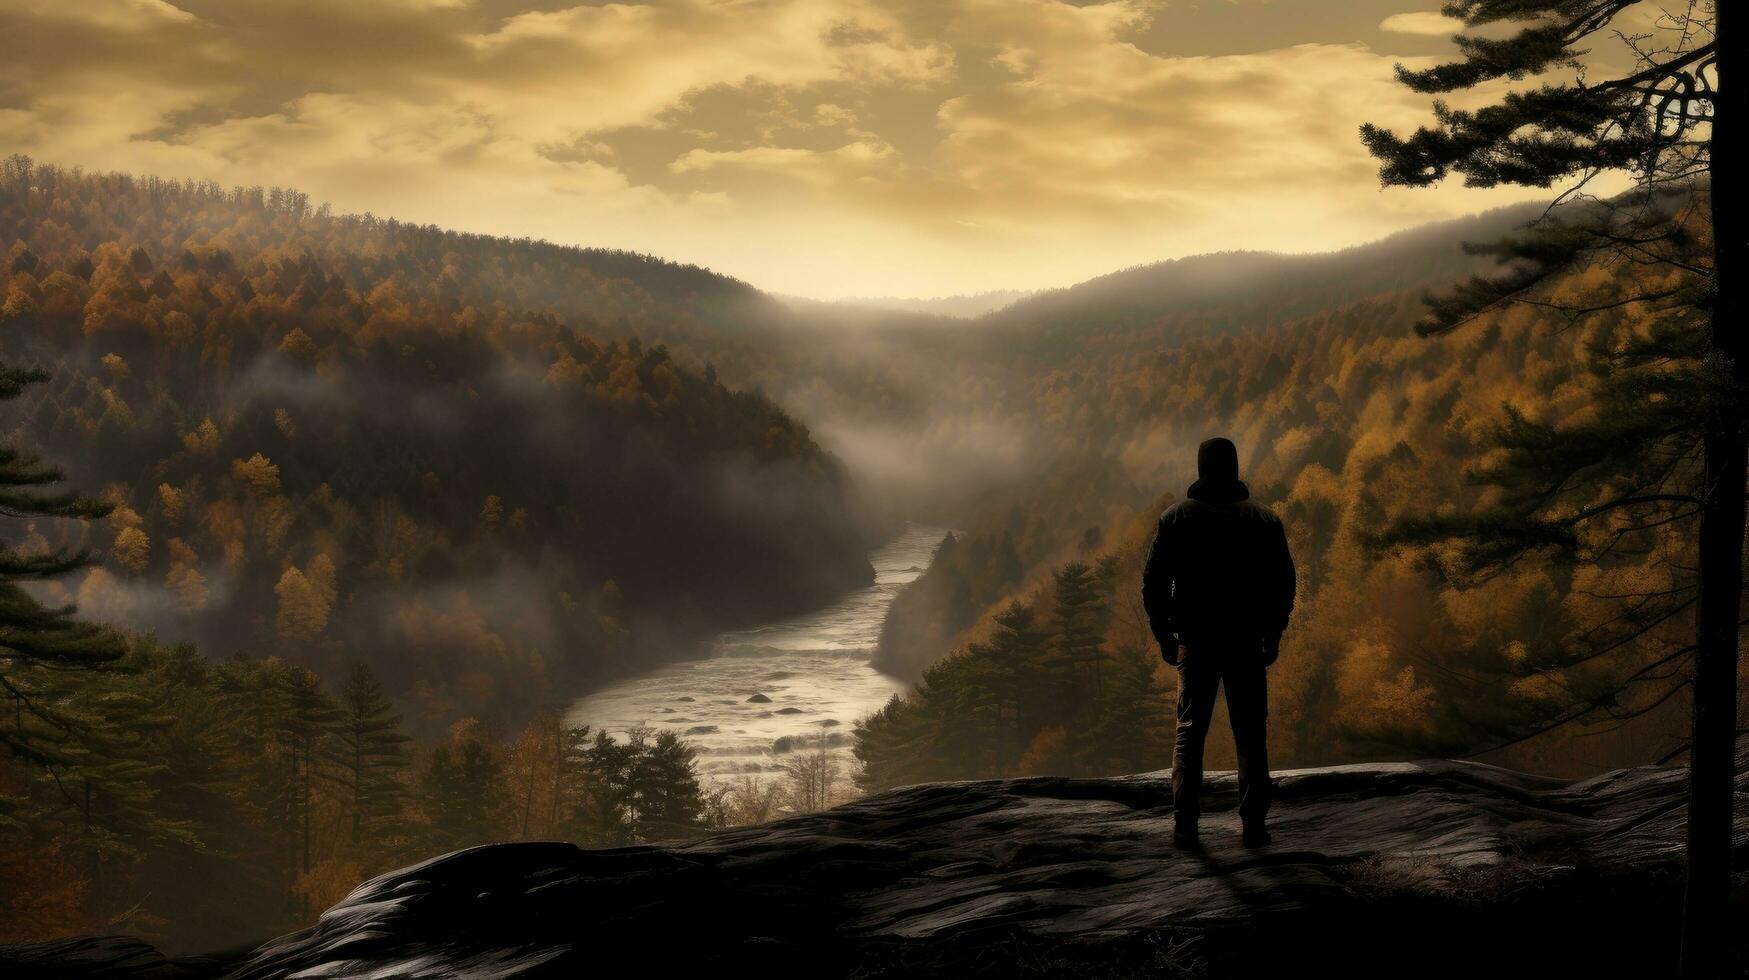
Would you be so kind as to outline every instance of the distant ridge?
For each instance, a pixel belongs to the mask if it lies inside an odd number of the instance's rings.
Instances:
[[[1253,321],[1261,310],[1279,318],[1336,307],[1380,293],[1447,286],[1484,267],[1490,260],[1469,256],[1461,249],[1462,242],[1494,240],[1534,219],[1547,205],[1534,201],[1457,219],[1419,226],[1375,241],[1327,253],[1287,253],[1236,251],[1201,254],[1123,269],[1060,289],[1043,291],[980,318],[992,324],[1022,327],[1137,326],[1169,314],[1206,310],[1236,327]]]
[[[1366,243],[1328,252],[1290,253],[1244,250],[1202,253],[1119,269],[1066,287],[1033,291],[1009,289],[931,298],[850,297],[829,301],[767,293],[802,318],[825,317],[860,326],[902,322],[889,317],[970,320],[996,327],[1119,329],[1144,325],[1176,313],[1208,313],[1207,332],[1220,333],[1256,323],[1259,316],[1288,317],[1339,307],[1366,297],[1405,290],[1443,288],[1487,267],[1492,261],[1465,254],[1462,243],[1498,239],[1538,217],[1547,203],[1528,202],[1445,221],[1425,224]]]
[[[838,307],[850,307],[932,315],[965,319],[980,317],[1036,295],[1036,291],[1028,290],[1004,289],[968,294],[926,298],[885,296],[873,297],[847,297],[829,301],[799,300],[789,297],[778,297],[794,305]]]

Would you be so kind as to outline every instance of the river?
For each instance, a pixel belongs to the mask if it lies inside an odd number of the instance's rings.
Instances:
[[[619,735],[636,726],[677,730],[698,749],[699,770],[708,785],[748,774],[770,776],[780,771],[785,755],[823,740],[849,773],[853,725],[907,686],[875,670],[869,662],[888,608],[899,591],[923,572],[947,530],[913,524],[869,555],[876,576],[873,585],[852,591],[824,608],[776,622],[718,635],[707,658],[674,663],[614,683],[580,698],[566,714],[569,726],[587,725]]]

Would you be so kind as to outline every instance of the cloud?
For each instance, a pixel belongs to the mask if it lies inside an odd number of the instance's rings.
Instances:
[[[335,206],[478,231],[638,249],[711,266],[779,291],[811,294],[947,294],[1013,286],[1057,285],[1133,263],[1226,247],[1330,248],[1512,197],[1455,189],[1383,192],[1354,132],[1363,120],[1410,126],[1426,118],[1427,103],[1392,80],[1394,62],[1427,63],[1431,14],[1392,10],[1399,0],[1304,0],[1320,14],[1283,7],[1267,44],[1245,50],[1228,23],[1198,52],[1197,9],[1150,0],[670,0],[619,3],[570,0],[67,0],[52,5],[0,0],[0,37],[20,39],[0,62],[0,150],[89,167],[298,187]],[[1247,19],[1278,17],[1276,7],[1245,3]],[[1405,37],[1410,56],[1378,46]]]
[[[194,22],[195,16],[163,0],[68,0],[64,2],[42,6],[41,12],[44,17],[77,21],[100,26],[127,29],[150,27],[163,22]]]
[[[898,156],[891,146],[877,140],[850,142],[826,151],[768,146],[734,151],[690,150],[674,161],[670,169],[677,174],[697,174],[728,170],[776,176],[810,185],[817,189],[832,189],[849,182],[885,182],[891,175],[889,168]]]
[[[1426,11],[1393,14],[1380,22],[1379,27],[1381,31],[1415,35],[1436,36],[1448,37],[1460,33],[1464,28],[1463,21],[1436,12]]]

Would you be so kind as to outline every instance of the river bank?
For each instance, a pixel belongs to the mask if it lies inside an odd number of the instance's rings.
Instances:
[[[676,730],[699,750],[699,769],[706,782],[721,783],[741,776],[768,777],[778,774],[790,753],[822,746],[847,766],[855,723],[905,689],[906,683],[877,671],[870,660],[888,609],[903,588],[922,574],[948,530],[909,523],[895,538],[870,553],[876,581],[814,611],[716,637],[706,658],[677,662],[609,684],[576,700],[565,717],[570,727],[588,726],[618,735],[640,726]]]

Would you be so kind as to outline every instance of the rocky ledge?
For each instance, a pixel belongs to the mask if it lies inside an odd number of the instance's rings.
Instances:
[[[1489,975],[1664,975],[1673,961],[1680,891],[1685,771],[1672,768],[1623,769],[1573,784],[1460,761],[1312,768],[1279,774],[1273,846],[1248,850],[1240,845],[1233,777],[1212,773],[1201,850],[1172,848],[1169,784],[1164,773],[1105,779],[1034,778],[921,785],[880,794],[828,811],[673,845],[587,850],[560,843],[505,843],[453,853],[368,881],[306,929],[240,954],[171,961],[127,940],[83,940],[0,951],[20,974],[111,971],[132,976],[260,978],[572,976],[614,965],[659,977],[697,968],[814,976],[1251,976],[1275,969],[1340,969],[1344,974]],[[1736,868],[1749,866],[1749,746],[1738,751]]]

